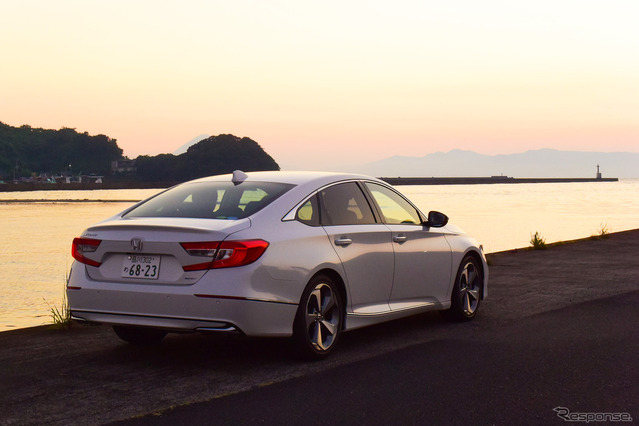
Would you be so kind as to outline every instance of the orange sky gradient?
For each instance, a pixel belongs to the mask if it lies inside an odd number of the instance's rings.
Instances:
[[[112,136],[128,156],[171,152],[197,135],[226,133],[253,138],[286,169],[319,169],[374,161],[395,155],[423,156],[432,152],[465,149],[487,154],[506,154],[547,147],[565,150],[639,152],[639,25],[639,4],[636,0],[611,2],[579,0],[522,2],[453,0],[444,4],[420,1],[324,1],[320,3],[293,1],[66,1],[4,2],[0,7],[1,64],[0,69],[0,120],[6,124],[50,128],[72,127],[82,132]]]

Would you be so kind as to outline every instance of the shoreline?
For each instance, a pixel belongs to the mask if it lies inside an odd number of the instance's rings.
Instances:
[[[0,184],[0,192],[22,192],[45,191],[67,191],[90,190],[136,189],[164,189],[175,185],[180,182],[133,182],[129,181],[123,182],[107,182],[101,183],[81,183],[77,182],[69,183],[39,183],[35,182],[21,183],[10,183]]]
[[[588,237],[546,243],[546,249],[537,249],[531,246],[521,247],[494,252],[486,253],[486,257],[488,262],[490,272],[494,260],[501,258],[505,256],[529,253],[544,253],[560,247],[568,247],[575,244],[583,244],[594,243],[598,241],[604,241],[617,238],[635,235],[639,243],[639,228],[633,229],[615,232],[611,232],[604,235],[592,235]],[[17,327],[9,329],[0,330],[0,336],[9,333],[14,333],[26,330],[37,330],[41,329],[54,330],[59,330],[69,328],[67,325],[60,325],[50,323],[25,327]],[[70,327],[87,326],[87,324],[80,325],[72,323]]]
[[[618,182],[620,178],[518,178],[506,176],[492,176],[488,177],[382,177],[378,178],[392,185],[463,185],[486,184],[509,184],[532,183],[578,183],[601,182]],[[0,192],[60,191],[84,190],[135,189],[149,189],[168,188],[183,182],[175,182],[171,181],[161,182],[108,181],[101,183],[86,182],[60,183],[48,183],[32,182],[10,183],[0,184]]]

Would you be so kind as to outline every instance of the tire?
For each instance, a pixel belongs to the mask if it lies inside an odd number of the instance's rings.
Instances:
[[[446,318],[453,321],[468,321],[474,318],[480,305],[483,288],[483,273],[479,263],[474,256],[466,255],[462,261],[456,276],[455,282],[451,296],[451,307],[443,313]]]
[[[158,344],[166,336],[167,332],[162,330],[150,328],[127,326],[115,326],[114,324],[113,329],[117,336],[124,341],[136,345],[151,345]]]
[[[297,355],[305,360],[320,360],[328,356],[335,348],[342,331],[344,318],[343,302],[337,286],[332,279],[324,275],[317,275],[309,283],[303,293],[294,322],[293,333],[293,338]]]

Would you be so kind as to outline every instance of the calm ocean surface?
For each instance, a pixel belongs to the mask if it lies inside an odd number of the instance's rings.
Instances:
[[[430,210],[438,210],[447,214],[453,222],[482,242],[487,252],[493,252],[529,246],[530,235],[537,231],[550,242],[582,238],[597,234],[603,226],[612,232],[639,228],[639,179],[626,179],[618,182],[538,184],[409,186],[398,187],[426,213]],[[0,292],[0,331],[51,323],[50,306],[61,307],[66,275],[72,263],[70,252],[71,241],[90,225],[126,209],[133,202],[121,200],[139,200],[154,194],[160,190],[48,191],[0,193]],[[67,202],[54,200],[109,200],[102,202]],[[15,200],[49,200],[36,203],[5,202]]]

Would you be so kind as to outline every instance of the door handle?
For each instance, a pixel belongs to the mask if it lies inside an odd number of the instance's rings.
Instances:
[[[397,243],[402,243],[406,241],[407,241],[407,237],[404,235],[398,235],[393,237],[393,241]]]
[[[335,244],[339,246],[347,246],[351,244],[352,243],[352,239],[345,237],[341,237],[336,239],[335,240]]]

